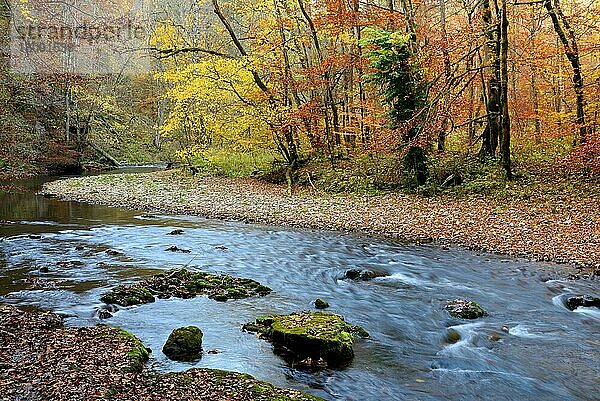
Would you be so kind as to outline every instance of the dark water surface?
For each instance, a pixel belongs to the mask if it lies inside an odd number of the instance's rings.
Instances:
[[[100,324],[95,311],[103,306],[99,296],[115,285],[133,282],[162,270],[186,266],[190,269],[252,278],[274,289],[274,293],[266,297],[220,303],[201,297],[191,300],[160,300],[153,304],[122,309],[104,323],[130,330],[154,350],[150,364],[159,371],[178,371],[197,366],[245,372],[279,386],[297,388],[333,400],[600,400],[600,311],[583,307],[572,313],[561,302],[569,294],[585,293],[600,296],[597,282],[548,280],[561,267],[432,246],[414,246],[392,241],[345,234],[224,222],[184,216],[148,216],[141,212],[43,198],[35,194],[43,180],[0,184],[11,187],[9,193],[0,190],[0,302],[23,306],[33,306],[66,314],[69,326]],[[355,342],[355,360],[346,370],[309,373],[292,369],[272,353],[270,344],[240,330],[240,325],[263,314],[310,309],[317,296],[330,302],[332,312],[343,314],[350,323],[362,325],[373,338]],[[170,362],[160,351],[172,328],[195,324],[204,331],[204,357],[197,363]],[[478,300],[490,313],[490,317],[471,322],[452,319],[443,310],[444,301],[458,297]],[[339,279],[348,268],[373,268],[389,272],[389,277],[358,283]],[[458,343],[448,344],[445,339],[452,328],[462,335]],[[164,252],[171,245],[193,250],[189,255]],[[176,227],[186,231],[181,237],[166,235]],[[106,249],[119,251],[123,255],[109,256]]]

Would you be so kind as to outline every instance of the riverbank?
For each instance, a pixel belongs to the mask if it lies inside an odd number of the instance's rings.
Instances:
[[[428,198],[396,193],[371,196],[345,195],[324,195],[307,188],[299,188],[293,196],[286,196],[285,187],[250,179],[232,179],[213,177],[187,177],[179,172],[164,172],[74,178],[49,183],[44,186],[43,193],[65,199],[160,212],[197,215],[201,217],[331,230],[353,231],[399,238],[411,242],[432,242],[461,246],[471,249],[525,257],[535,260],[560,262],[587,269],[582,275],[590,276],[600,268],[600,199],[593,197],[570,198],[541,196],[523,200],[499,200],[485,197],[455,198],[448,196],[439,196]]]
[[[92,400],[107,399],[145,401],[152,400],[249,400],[316,401],[320,399],[292,390],[278,389],[265,382],[258,381],[247,375],[208,369],[192,369],[185,372],[160,375],[144,367],[145,358],[143,345],[132,335],[120,329],[104,326],[73,328],[64,328],[61,316],[48,312],[27,312],[13,307],[0,305],[0,400]]]

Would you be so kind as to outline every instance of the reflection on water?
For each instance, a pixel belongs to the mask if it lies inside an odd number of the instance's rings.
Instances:
[[[38,182],[16,183],[23,191],[0,194],[0,293],[2,302],[51,309],[67,315],[69,325],[87,325],[100,323],[96,315],[102,293],[117,284],[135,281],[165,269],[179,267],[253,278],[273,288],[276,292],[266,297],[220,303],[201,297],[191,300],[160,300],[153,304],[122,309],[106,322],[132,331],[154,350],[150,364],[160,371],[184,370],[193,367],[209,367],[245,372],[280,386],[294,387],[334,400],[444,399],[597,400],[600,371],[599,335],[600,319],[596,310],[568,311],[559,300],[568,293],[588,293],[598,295],[595,282],[567,282],[542,280],[553,267],[456,250],[414,246],[358,236],[222,222],[190,217],[158,216],[154,218],[142,217],[143,213],[44,198],[33,194]],[[262,314],[310,309],[316,297],[328,300],[332,311],[343,314],[350,323],[363,325],[373,338],[356,342],[354,363],[345,370],[310,373],[294,370],[273,354],[268,343],[240,331],[240,325]],[[170,362],[160,351],[172,328],[197,324],[204,332],[204,357],[197,363]],[[458,297],[478,300],[492,315],[473,323],[450,318],[443,310],[444,301]],[[348,268],[367,268],[387,271],[388,277],[357,283],[340,279]],[[171,245],[194,250],[190,255],[164,252]],[[459,341],[447,341],[449,329],[459,334]],[[182,236],[166,235],[176,227],[185,230]]]

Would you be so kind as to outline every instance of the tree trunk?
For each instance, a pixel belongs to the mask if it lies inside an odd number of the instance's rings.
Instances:
[[[482,19],[484,23],[484,29],[487,42],[484,48],[484,65],[491,69],[487,74],[487,86],[482,90],[487,90],[487,100],[486,104],[487,118],[487,123],[482,135],[482,147],[479,155],[483,159],[496,157],[499,137],[502,130],[501,123],[501,92],[500,88],[501,84],[500,73],[500,24],[495,21],[492,15],[490,0],[484,0],[482,3]]]
[[[508,92],[508,50],[509,46],[508,37],[508,28],[509,24],[507,16],[507,0],[502,0],[501,13],[501,38],[500,53],[501,75],[501,107],[502,111],[501,136],[501,142],[500,151],[501,149],[502,162],[506,175],[509,180],[513,179],[511,160],[511,148],[510,150],[511,141],[509,105]]]
[[[574,30],[563,13],[560,5],[559,0],[544,0],[544,5],[552,21],[554,29],[564,48],[566,56],[572,66],[573,72],[573,85],[576,96],[576,121],[579,131],[579,135],[574,141],[575,145],[586,142],[587,132],[585,110],[584,83],[577,42]]]
[[[530,74],[530,83],[534,115],[533,119],[536,145],[537,144],[541,143],[541,125],[539,111],[539,96],[537,86],[537,71],[535,67],[535,57],[537,50],[536,41],[536,22],[534,9],[536,8],[532,7],[531,23],[530,28],[531,51]]]
[[[0,0],[0,79],[6,79],[8,78],[4,75],[9,73],[10,63],[10,10],[8,0]]]
[[[334,90],[331,81],[331,73],[328,67],[324,72],[323,77],[325,84],[322,97],[324,106],[324,112],[326,133],[328,148],[332,162],[335,156],[334,151],[335,146],[341,144],[339,133],[339,114],[335,98]],[[317,31],[313,21],[305,7],[303,0],[297,0],[301,12],[309,28],[312,41],[315,48],[319,64],[323,64],[324,59]]]
[[[438,151],[443,152],[445,149],[445,145],[449,119],[450,95],[451,88],[450,88],[449,83],[452,78],[450,55],[448,48],[448,41],[446,25],[446,0],[439,0],[440,17],[440,21],[442,33],[442,51],[444,62],[444,72],[446,81],[445,94],[444,94],[442,110],[442,118],[439,135],[438,136]]]
[[[295,140],[291,127],[271,123],[270,127],[274,135],[277,147],[281,154],[289,165],[294,169],[298,165],[299,157]],[[212,0],[213,9],[215,13],[228,33],[241,56],[249,56],[235,32],[233,28],[226,18],[221,9],[218,0]],[[261,91],[268,95],[269,102],[273,107],[277,102],[273,95],[259,74],[255,71],[251,70],[254,82]]]

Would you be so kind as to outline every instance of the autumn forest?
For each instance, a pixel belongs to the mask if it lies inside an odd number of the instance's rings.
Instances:
[[[378,172],[364,178],[366,187],[415,189],[425,185],[442,187],[459,184],[486,169],[501,168],[507,181],[539,169],[566,171],[587,177],[598,173],[598,27],[596,2],[560,1],[449,1],[421,2],[401,1],[278,1],[227,2],[211,1],[192,3],[166,3],[144,32],[152,67],[147,71],[121,76],[97,74],[52,74],[39,68],[35,76],[18,74],[11,80],[9,53],[4,55],[3,106],[4,164],[11,164],[11,148],[25,137],[39,143],[39,147],[84,151],[92,142],[125,161],[178,161],[195,169],[214,166],[228,174],[267,174],[279,169],[291,180],[305,180],[305,174],[294,174],[307,165],[320,166],[315,173],[333,170],[332,179],[345,180],[334,172],[338,166],[361,173],[365,165]],[[248,161],[243,169],[229,165],[234,154]],[[6,4],[5,37],[10,41],[10,7]],[[49,133],[51,144],[40,137],[40,130]],[[24,159],[36,159],[36,150],[31,149]],[[50,114],[41,112],[37,103],[42,101]]]
[[[500,400],[599,400],[600,237],[600,1],[589,0],[0,0],[0,399],[5,400],[267,401]]]

